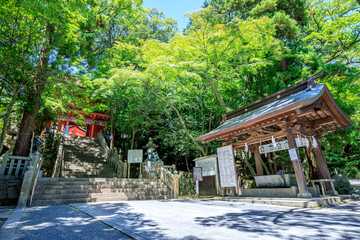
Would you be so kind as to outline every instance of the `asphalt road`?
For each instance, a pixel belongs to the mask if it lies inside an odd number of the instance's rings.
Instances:
[[[62,240],[88,239],[92,240],[109,239],[131,239],[120,232],[85,214],[69,206],[46,206],[44,207],[33,207],[25,209],[14,236],[14,239],[18,240],[22,239],[27,240]]]
[[[227,202],[198,200],[171,200],[169,201],[134,201],[103,203],[73,204],[73,206],[57,206],[33,207],[25,209],[24,213],[19,223],[14,239],[56,240],[61,239],[128,239],[129,235],[136,239],[220,239],[328,239],[360,239],[360,202],[350,202],[337,207],[332,207],[317,209],[307,209]]]

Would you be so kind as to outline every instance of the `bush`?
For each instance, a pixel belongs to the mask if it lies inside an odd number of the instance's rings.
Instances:
[[[336,190],[339,194],[351,194],[353,190],[353,188],[350,183],[348,179],[345,175],[339,174],[340,175],[336,175],[332,176],[332,179],[334,179],[334,186]]]

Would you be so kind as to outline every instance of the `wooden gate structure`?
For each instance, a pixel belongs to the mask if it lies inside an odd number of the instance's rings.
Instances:
[[[308,191],[302,165],[294,135],[299,135],[310,139],[310,142],[315,140],[317,146],[314,150],[317,160],[316,165],[316,170],[321,178],[326,179],[331,179],[328,168],[321,149],[319,140],[329,132],[345,128],[354,124],[342,110],[335,101],[326,85],[317,83],[316,79],[322,76],[323,71],[309,78],[252,103],[243,107],[228,113],[224,116],[222,124],[220,126],[206,134],[197,138],[205,143],[214,140],[223,141],[223,145],[232,145],[234,149],[244,150],[245,146],[254,153],[257,175],[263,175],[259,145],[271,143],[273,138],[278,142],[287,140],[288,147],[296,177],[299,192],[298,197],[312,197]]]

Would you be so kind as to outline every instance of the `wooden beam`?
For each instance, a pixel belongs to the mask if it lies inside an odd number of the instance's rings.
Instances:
[[[286,136],[286,132],[282,130],[278,132],[273,135],[265,135],[259,136],[255,138],[250,138],[243,141],[238,141],[240,142],[233,143],[234,146],[239,147],[245,146],[245,142],[246,143],[249,145],[255,144],[260,142],[260,139],[262,142],[265,141],[271,140],[272,136],[275,136],[277,138],[285,137]]]
[[[316,129],[318,128],[323,124],[330,123],[336,121],[333,117],[327,117],[325,118],[324,118],[317,120],[311,122],[312,128]]]

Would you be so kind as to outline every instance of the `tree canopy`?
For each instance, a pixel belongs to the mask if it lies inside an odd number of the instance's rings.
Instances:
[[[189,24],[183,33],[179,33],[176,21],[155,9],[143,9],[141,1],[119,0],[75,0],[71,1],[9,1],[1,1],[0,12],[0,114],[4,117],[2,122],[4,131],[8,120],[18,121],[20,132],[28,134],[35,130],[35,126],[41,131],[44,122],[54,120],[58,112],[67,112],[70,103],[74,103],[85,112],[102,112],[110,115],[111,147],[120,147],[124,151],[131,148],[142,148],[151,136],[159,146],[159,155],[168,164],[175,163],[181,170],[189,169],[194,158],[215,153],[218,142],[204,144],[194,139],[200,135],[205,134],[219,125],[223,114],[246,105],[293,84],[323,70],[325,75],[318,81],[327,85],[339,105],[355,123],[348,130],[329,133],[322,141],[324,153],[330,167],[343,171],[353,177],[360,177],[360,124],[360,85],[359,80],[360,4],[354,0],[307,1],[303,0],[282,1],[278,0],[209,0],[204,2],[203,8],[188,14]],[[27,154],[26,139],[16,149],[19,155]],[[125,139],[120,136],[125,133],[130,137]]]

